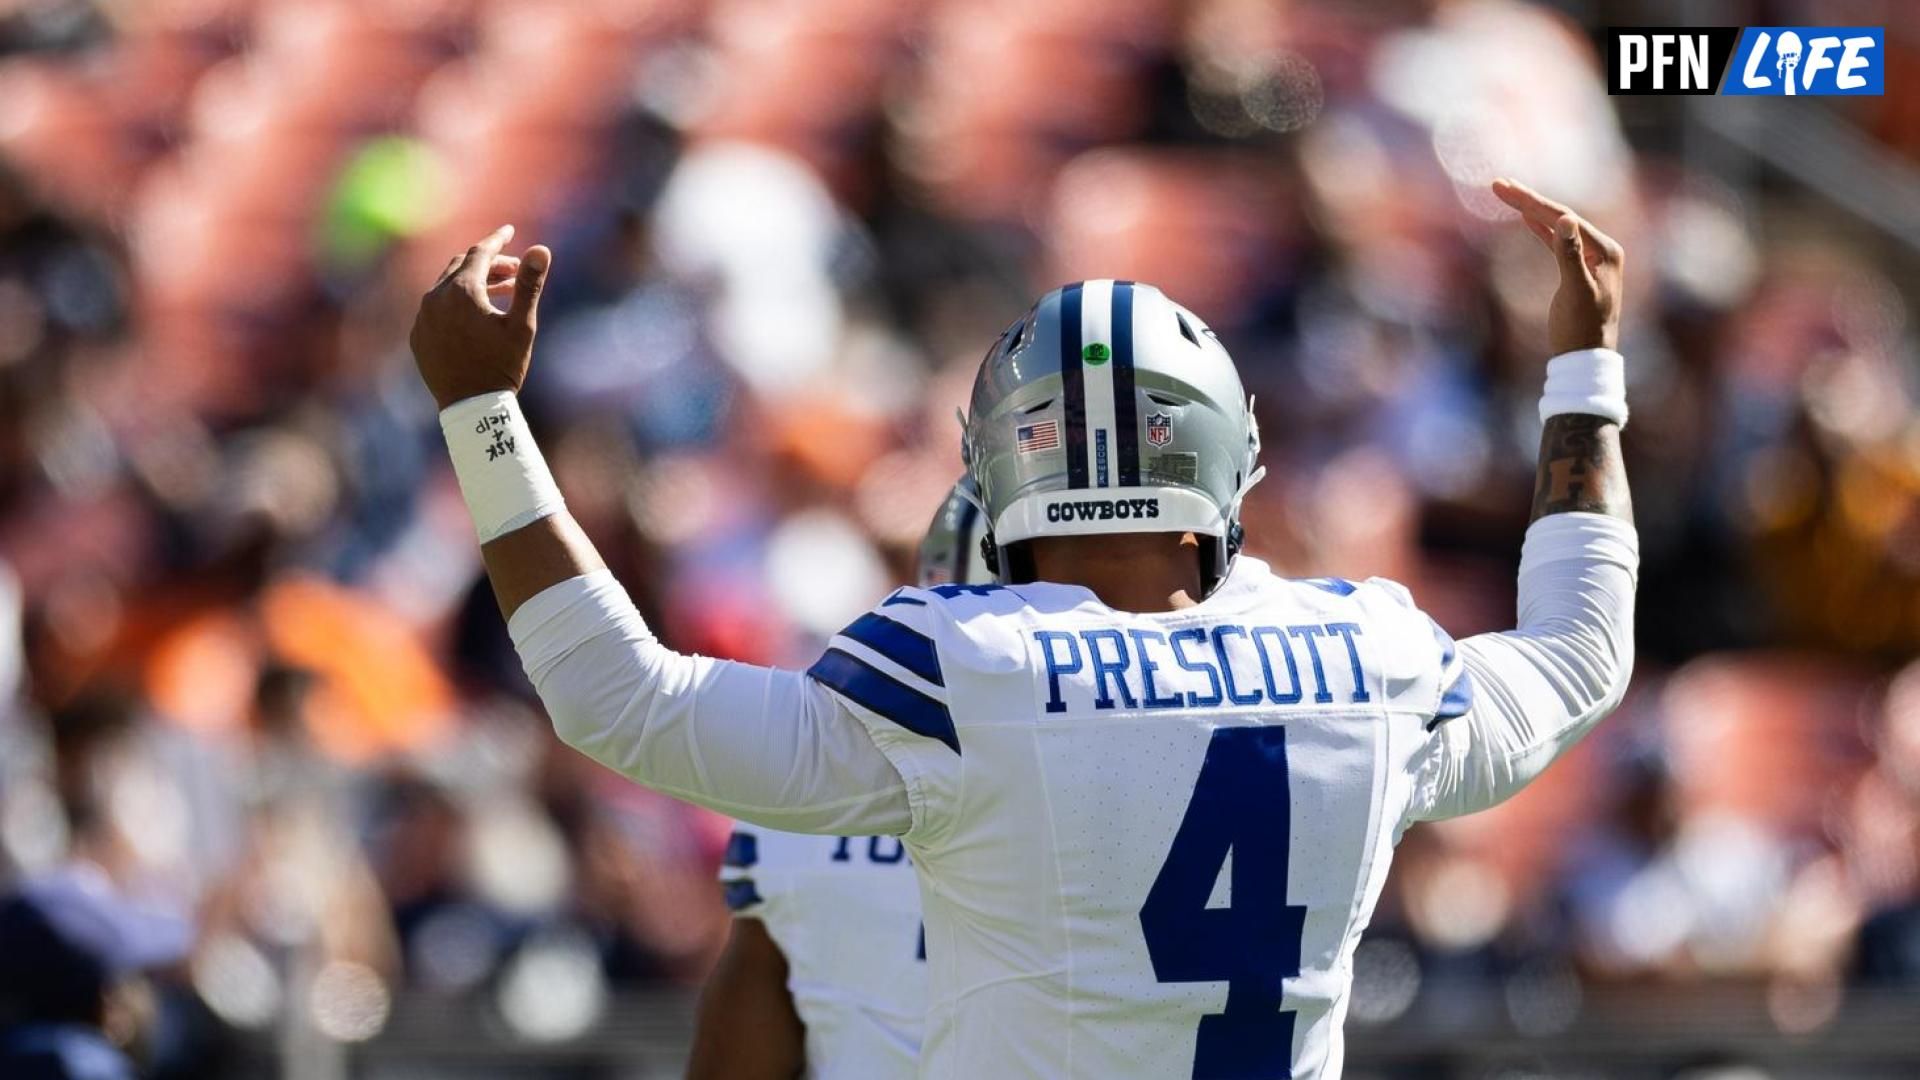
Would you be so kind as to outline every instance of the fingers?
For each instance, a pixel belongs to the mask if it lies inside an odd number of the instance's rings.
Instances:
[[[1581,232],[1589,265],[1598,268],[1605,268],[1617,273],[1624,263],[1624,250],[1621,244],[1609,235],[1599,230],[1584,220],[1580,220]]]
[[[1561,217],[1572,213],[1568,207],[1545,197],[1524,184],[1504,177],[1493,182],[1492,190],[1501,201],[1517,211],[1531,224],[1536,224],[1548,228]]]
[[[1562,215],[1555,223],[1552,232],[1552,247],[1559,264],[1563,281],[1580,282],[1591,290],[1595,284],[1587,258],[1585,239],[1578,218],[1570,213]]]
[[[513,298],[507,314],[508,322],[530,333],[535,329],[537,321],[537,306],[546,281],[551,263],[551,251],[543,245],[536,245],[527,250],[520,259]]]
[[[1548,210],[1548,201],[1523,185],[1505,178],[1494,180],[1492,188],[1495,195],[1504,203],[1520,213],[1522,223],[1551,249],[1554,245],[1552,224],[1567,211],[1563,207],[1557,211]]]
[[[449,261],[436,279],[431,289],[437,289],[453,276],[458,269],[464,259],[464,255],[455,255]]]
[[[1542,195],[1522,183],[1505,177],[1493,182],[1492,191],[1502,202],[1519,212],[1523,223],[1559,257],[1566,238],[1558,231],[1562,219],[1571,219],[1579,236],[1580,245],[1590,266],[1618,263],[1622,256],[1621,245],[1563,204]]]
[[[1553,229],[1537,221],[1523,216],[1520,220],[1526,228],[1551,249],[1557,244]]]
[[[455,275],[455,279],[463,284],[469,292],[477,296],[484,296],[486,276],[495,259],[514,233],[514,226],[507,224],[497,229],[467,251]]]
[[[535,325],[537,306],[551,261],[551,251],[543,246],[535,246],[519,257],[502,254],[500,249],[514,234],[514,227],[506,224],[460,255],[453,257],[442,271],[431,292],[436,292],[449,282],[497,314],[489,298],[490,294],[512,291],[511,307],[503,314],[511,322],[531,332]]]
[[[512,288],[517,280],[521,259],[515,256],[501,255],[495,257],[487,275],[486,286],[490,294]]]

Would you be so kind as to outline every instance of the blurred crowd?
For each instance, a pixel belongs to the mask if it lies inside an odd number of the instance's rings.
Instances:
[[[28,881],[79,861],[102,868],[124,895],[192,919],[196,944],[160,981],[157,1061],[202,1076],[234,1032],[273,1032],[309,1061],[380,1032],[401,994],[480,995],[522,1037],[562,1039],[591,1027],[621,988],[700,978],[726,930],[712,871],[728,824],[623,783],[553,741],[508,644],[404,341],[414,302],[448,257],[504,221],[557,252],[526,406],[573,509],[662,636],[682,650],[794,665],[911,571],[912,547],[959,468],[955,416],[984,348],[1045,288],[1087,275],[1151,280],[1212,322],[1257,397],[1270,477],[1247,502],[1248,547],[1286,572],[1397,578],[1456,636],[1508,625],[1533,468],[1551,261],[1485,190],[1511,174],[1588,213],[1629,251],[1630,464],[1644,556],[1637,685],[1621,713],[1532,790],[1499,811],[1410,832],[1357,971],[1356,1024],[1396,1019],[1445,978],[1520,980],[1514,1022],[1551,1031],[1591,983],[1745,980],[1767,985],[1782,1029],[1817,1030],[1854,984],[1920,984],[1920,665],[1920,473],[1913,253],[1860,227],[1806,189],[1729,181],[1688,164],[1672,107],[1622,129],[1584,31],[1553,9],[1499,0],[279,0],[0,0],[0,881]],[[1891,61],[1888,94],[1818,115],[1920,169],[1920,100]],[[1776,3],[1774,22],[1883,22],[1889,49],[1915,62],[1920,29],[1898,5]]]

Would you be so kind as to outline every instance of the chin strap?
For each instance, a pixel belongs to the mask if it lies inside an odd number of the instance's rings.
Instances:
[[[956,489],[958,494],[975,507],[983,514],[988,514],[988,509],[982,497],[971,487],[961,486]],[[988,518],[989,532],[991,532],[992,521],[990,514]]]
[[[977,509],[979,513],[986,517],[987,527],[983,532],[980,544],[980,557],[988,570],[998,576],[1000,568],[999,551],[993,537],[993,520],[983,499],[972,486],[962,485],[956,489],[958,494]]]
[[[1260,465],[1248,474],[1227,505],[1222,507],[1221,513],[1226,527],[1225,531],[1230,534],[1239,533],[1239,513],[1244,498],[1266,475],[1266,466]]]
[[[983,565],[999,579],[1000,575],[1000,555],[998,546],[994,542],[991,534],[987,533],[982,536],[980,543],[980,553]]]
[[[1244,530],[1239,520],[1241,506],[1246,496],[1266,476],[1266,466],[1257,464],[1244,479],[1227,505],[1222,508],[1224,528],[1225,556],[1229,561],[1238,553],[1244,538]],[[1257,419],[1255,415],[1256,396],[1249,394],[1247,404],[1247,411],[1249,427],[1249,460],[1257,460],[1261,446]],[[1224,578],[1225,567],[1221,567],[1221,573]]]
[[[1206,588],[1209,595],[1224,581],[1232,561],[1236,557],[1244,542],[1244,529],[1240,521],[1240,511],[1245,498],[1265,476],[1267,471],[1265,465],[1256,465],[1246,476],[1228,502],[1221,509],[1223,524],[1218,551],[1220,565],[1212,568],[1211,580],[1207,582]],[[1255,397],[1249,394],[1247,405],[1249,428],[1249,460],[1257,460],[1261,446],[1257,420],[1254,415]]]
[[[989,571],[998,577],[1000,573],[1000,563],[999,550],[993,536],[993,520],[983,499],[973,486],[963,485],[956,489],[959,495],[973,506],[986,518],[987,524],[980,541],[980,555],[983,563]]]
[[[993,519],[984,500],[976,489],[977,483],[973,485],[962,485],[957,490],[960,495],[986,517],[987,525],[980,542],[980,554],[983,563],[997,578],[1000,574],[1000,561],[999,550],[993,538]],[[968,423],[966,413],[956,405],[954,415],[962,434],[961,446],[963,463],[971,471],[971,449],[968,437]]]

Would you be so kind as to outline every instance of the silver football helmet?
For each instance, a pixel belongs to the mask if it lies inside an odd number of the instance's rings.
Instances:
[[[963,476],[955,485],[933,519],[919,549],[918,562],[918,584],[923,587],[945,584],[991,584],[997,579],[989,566],[983,544],[987,531],[985,514],[981,511],[976,488],[970,476]]]
[[[1191,532],[1215,543],[1203,546],[1209,587],[1222,576],[1239,545],[1239,507],[1246,493],[1259,478],[1257,428],[1233,360],[1204,322],[1148,284],[1094,279],[1051,291],[1002,334],[981,364],[964,427],[963,453],[987,517],[1000,581],[1028,581],[1024,559],[1007,557],[1009,547],[1038,536],[1142,532]]]

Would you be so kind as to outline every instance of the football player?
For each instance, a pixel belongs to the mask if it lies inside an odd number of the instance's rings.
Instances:
[[[817,836],[741,827],[731,836],[720,872],[725,900],[735,917],[728,945],[702,993],[688,1080],[881,1080],[914,1075],[926,1004],[925,946],[918,888],[900,838]],[[990,584],[981,551],[985,528],[969,478],[962,478],[936,514],[919,550],[918,580],[922,588],[951,583]]]
[[[1623,260],[1619,245],[1566,207],[1504,180],[1493,187],[1556,259],[1537,489],[1519,571],[1517,629],[1454,642],[1393,582],[1282,578],[1238,550],[1240,501],[1259,477],[1257,432],[1232,359],[1201,319],[1145,284],[1094,280],[1051,291],[992,345],[977,377],[963,443],[987,521],[997,585],[901,589],[847,627],[806,673],[680,656],[658,642],[570,516],[517,408],[550,252],[526,250],[503,312],[487,296],[507,228],[453,259],[422,304],[411,341],[476,524],[488,573],[523,662],[563,740],[639,782],[748,822],[789,831],[902,837],[921,883],[930,981],[920,1073],[935,1077],[1338,1077],[1353,954],[1405,828],[1491,806],[1520,790],[1618,704],[1629,679],[1638,554],[1618,440],[1628,413],[1617,341]]]

